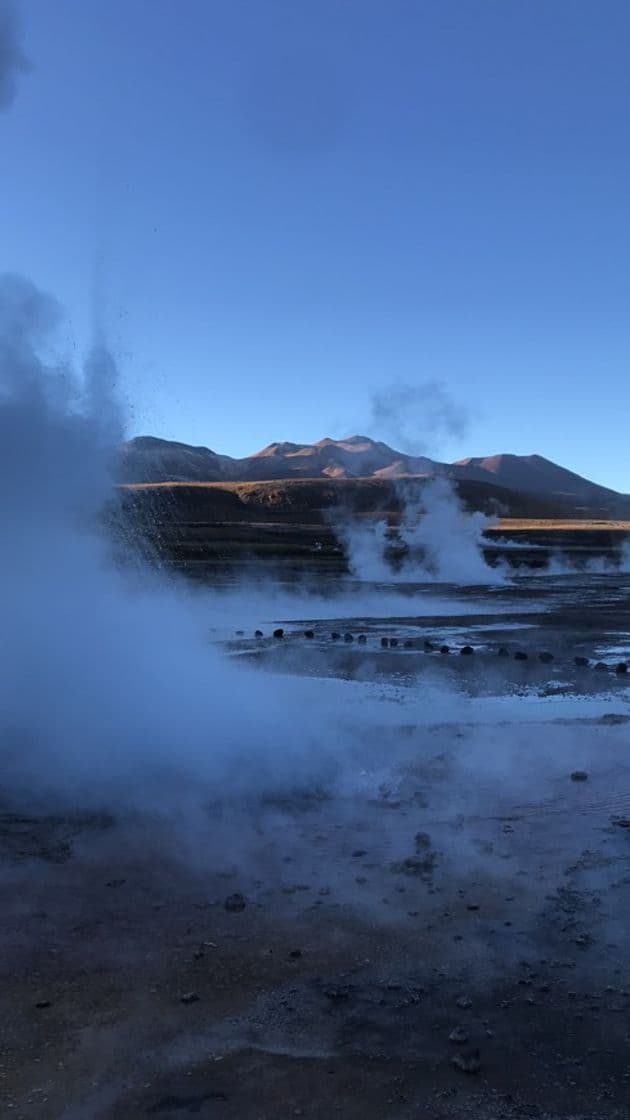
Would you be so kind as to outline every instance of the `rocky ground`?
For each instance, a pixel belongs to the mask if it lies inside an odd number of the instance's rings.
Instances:
[[[340,780],[236,801],[217,791],[204,813],[166,822],[155,816],[16,813],[7,803],[0,818],[1,956],[1,1114],[27,1120],[128,1120],[151,1116],[259,1120],[293,1117],[405,1120],[626,1118],[630,1094],[630,784],[628,687],[614,672],[626,639],[624,607],[611,590],[597,599],[600,625],[570,624],[567,602],[551,601],[530,630],[487,634],[483,623],[434,617],[431,626],[408,617],[372,619],[365,650],[355,643],[364,619],[315,619],[316,637],[299,639],[319,665],[326,656],[329,629],[340,623],[356,637],[351,653],[357,711],[369,705],[374,717]],[[283,667],[306,622],[287,620],[287,640],[236,638],[229,647],[269,669]],[[426,634],[451,632],[452,655],[423,650]],[[510,646],[500,685],[483,667],[495,663],[497,643]],[[589,663],[604,658],[608,671],[575,665],[571,657],[590,643]],[[406,652],[379,646],[384,633],[418,643]],[[533,668],[535,650],[554,648],[555,663]],[[357,683],[359,656],[372,657],[369,682]],[[473,643],[474,655],[454,653],[460,637]],[[533,654],[525,666],[514,661],[516,647]],[[442,677],[446,701],[432,703]]]

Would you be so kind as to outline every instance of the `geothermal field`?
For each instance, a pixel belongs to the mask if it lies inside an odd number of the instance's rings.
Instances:
[[[468,0],[0,0],[0,1045],[0,1120],[630,1120],[630,727],[629,223],[630,3]]]
[[[234,575],[208,587],[135,563],[115,569],[102,539],[65,520],[61,503],[50,522],[38,511],[49,563],[23,565],[32,527],[18,511],[6,563],[14,594],[7,604],[9,642],[20,654],[28,647],[31,679],[5,679],[6,744],[0,835],[2,897],[2,1114],[26,1120],[130,1120],[152,1116],[261,1120],[300,1116],[414,1120],[627,1117],[630,1097],[630,833],[629,578],[619,571],[506,574],[475,562],[477,583],[332,577],[314,586]],[[76,475],[62,458],[50,492]]]
[[[487,518],[466,510],[444,482],[400,521],[404,550],[392,564],[391,533],[384,524],[346,519],[337,531],[346,566],[288,575],[270,564],[182,566],[135,515],[112,482],[112,450],[121,441],[122,419],[110,388],[116,372],[106,348],[95,345],[79,383],[38,354],[52,306],[31,284],[12,278],[0,292],[8,323],[1,354],[0,484],[5,522],[1,569],[4,664],[0,680],[1,1114],[21,1120],[131,1120],[152,1116],[260,1120],[294,1117],[405,1120],[626,1118],[630,1096],[630,788],[629,733],[630,580],[623,542],[575,565],[546,551],[544,567],[515,564],[518,540],[487,557]]]

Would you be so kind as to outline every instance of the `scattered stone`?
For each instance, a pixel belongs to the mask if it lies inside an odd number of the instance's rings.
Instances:
[[[472,1007],[472,999],[467,995],[462,995],[456,999],[456,1006],[462,1009],[468,1009]]]
[[[589,659],[580,655],[574,656],[574,664],[578,667],[588,667],[589,663]]]
[[[49,1008],[52,1006],[52,1002],[49,1000],[41,1000],[36,1002],[35,1008],[40,1010]]]
[[[554,660],[554,656],[552,653],[545,651],[541,651],[539,654],[539,661],[546,664],[550,663]]]
[[[323,993],[325,997],[332,1001],[341,1001],[350,997],[351,989],[349,985],[340,985],[338,986],[330,986],[324,989]]]
[[[232,913],[242,912],[246,906],[246,901],[244,896],[239,891],[226,898],[224,905],[227,912]]]
[[[460,654],[465,656],[469,656],[474,654],[474,650],[472,646],[468,645],[464,645],[460,650]]]
[[[460,1026],[453,1028],[448,1037],[450,1041],[457,1044],[466,1044],[469,1040],[468,1034],[465,1028]]]
[[[354,641],[353,635],[351,633],[347,632],[344,635],[344,642],[349,643]]]
[[[312,630],[305,630],[304,632],[304,636],[305,638],[310,640],[314,639],[315,635],[314,631]]]
[[[389,645],[389,639],[386,637],[382,637],[381,640],[381,647],[386,649]]]
[[[273,637],[276,639],[282,639],[284,636],[284,629],[280,628],[278,628],[273,631]]]
[[[498,656],[504,658],[509,657],[509,651],[504,647],[500,647],[497,653]]]
[[[361,633],[358,637],[358,643],[362,644],[366,644],[367,642],[367,635]]]
[[[582,948],[589,948],[593,943],[593,938],[587,933],[583,933],[578,935],[575,939],[575,944]]]
[[[583,782],[588,780],[588,775],[586,771],[577,770],[572,772],[570,776],[572,781],[577,782]]]
[[[621,675],[628,673],[628,666],[626,662],[621,662],[616,665],[615,670],[616,674]]]
[[[451,1060],[452,1064],[466,1074],[475,1074],[479,1073],[481,1066],[480,1052],[478,1048],[472,1048],[454,1056]]]
[[[412,857],[408,857],[391,865],[391,870],[395,873],[400,873],[408,875],[430,876],[435,868],[437,858],[434,851],[428,850],[425,855]]]
[[[528,660],[528,655],[526,651],[517,650],[514,654],[514,659],[518,661],[523,661]]]
[[[443,656],[444,655],[450,654],[450,647],[447,645],[442,645],[440,648],[440,652]]]
[[[180,1001],[185,1004],[191,1004],[198,1001],[200,997],[197,993],[193,992],[183,994],[180,998]]]
[[[259,629],[258,628],[255,632],[255,637],[258,638],[262,638],[263,636],[263,632]]]

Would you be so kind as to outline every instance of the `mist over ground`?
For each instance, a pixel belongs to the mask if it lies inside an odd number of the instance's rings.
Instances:
[[[351,574],[323,584],[275,580],[255,567],[228,582],[194,586],[155,563],[132,521],[112,536],[114,456],[125,430],[114,359],[99,337],[79,371],[55,355],[60,308],[27,279],[6,275],[0,285],[0,490],[5,521],[0,576],[5,662],[0,680],[0,835],[5,1021],[15,1024],[7,1052],[21,1054],[4,1099],[18,1117],[109,1120],[166,1112],[245,1117],[327,1114],[342,1099],[347,1117],[445,1117],[576,1117],[585,1098],[592,1116],[616,1117],[630,1072],[619,1072],[629,995],[618,980],[627,970],[628,776],[625,749],[630,712],[625,678],[615,671],[627,640],[618,609],[615,634],[592,628],[606,617],[615,575],[515,579],[482,558],[483,515],[465,514],[447,480],[427,486],[420,505],[408,502],[397,533],[407,551],[397,570],[389,563],[387,527],[339,519]],[[589,1087],[570,1061],[590,1047],[597,1051],[597,1080]],[[275,1077],[261,1106],[259,1079]],[[574,616],[576,596],[593,624]]]

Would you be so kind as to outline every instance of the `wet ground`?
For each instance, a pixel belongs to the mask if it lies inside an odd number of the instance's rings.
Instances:
[[[300,685],[304,706],[302,734],[322,708],[334,712],[327,757],[338,761],[315,778],[235,799],[215,790],[203,813],[176,820],[77,813],[55,816],[7,811],[0,817],[2,1114],[29,1120],[124,1120],[151,1116],[259,1120],[294,1117],[402,1120],[628,1117],[630,1095],[630,676],[616,670],[630,655],[630,582],[618,576],[523,580],[496,588],[349,588],[341,598],[295,597],[295,610],[223,624],[213,637],[238,664]]]

